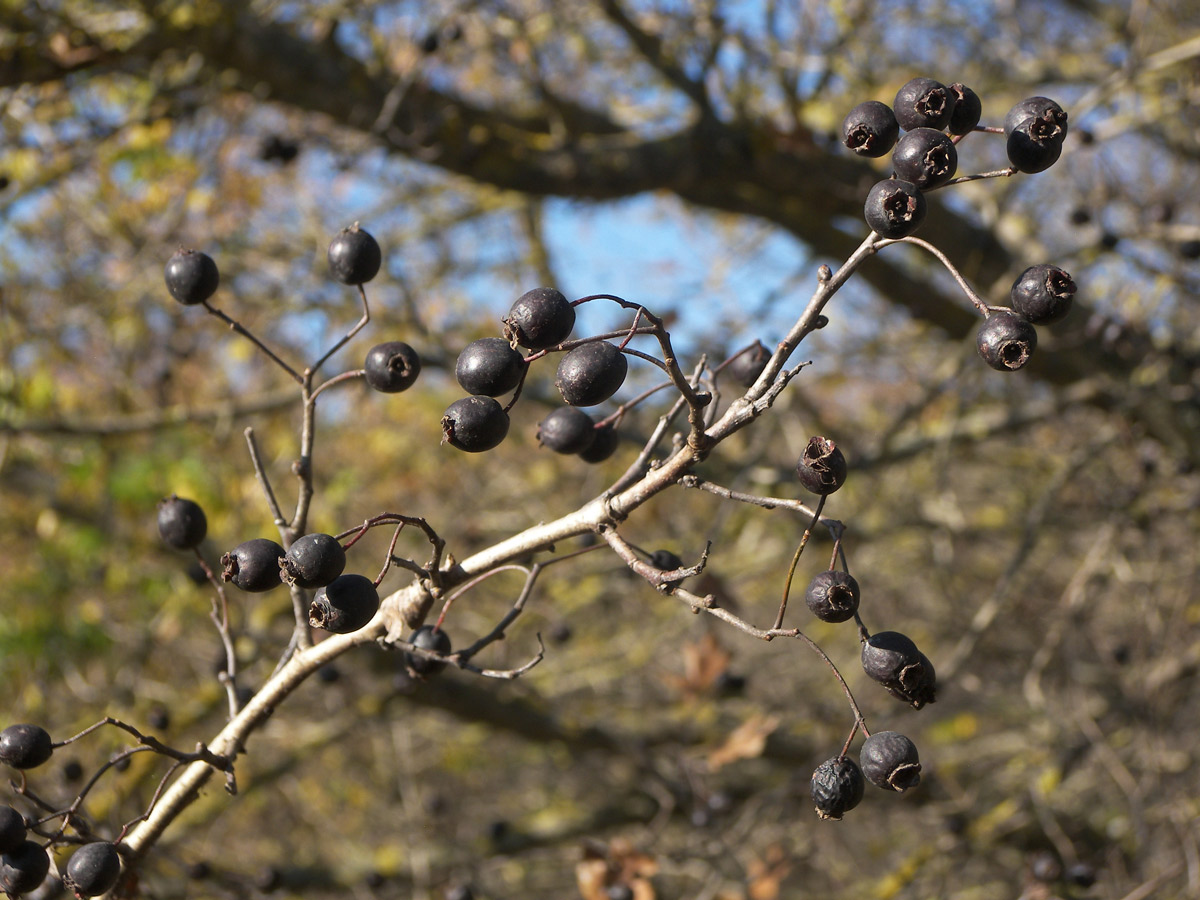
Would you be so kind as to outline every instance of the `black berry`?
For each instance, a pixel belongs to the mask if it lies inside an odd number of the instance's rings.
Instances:
[[[376,345],[367,354],[364,365],[364,373],[367,384],[374,390],[385,393],[395,393],[404,391],[414,384],[421,372],[421,361],[416,351],[408,344],[397,340]]]
[[[577,454],[586,451],[594,441],[596,432],[594,420],[585,412],[575,407],[569,406],[556,408],[538,425],[537,434],[538,443],[560,454]]]
[[[1006,114],[1004,122],[1004,132],[1008,136],[1024,125],[1036,120],[1036,124],[1032,126],[1032,132],[1039,140],[1056,139],[1060,142],[1066,136],[1068,115],[1057,102],[1045,97],[1037,96],[1022,100],[1013,106]]]
[[[181,498],[173,494],[159,502],[157,509],[157,524],[160,535],[164,542],[176,549],[184,550],[196,547],[203,541],[207,532],[207,522],[205,514],[200,506],[192,500]]]
[[[1044,171],[1053,165],[1060,158],[1062,150],[1062,139],[1038,138],[1031,131],[1030,123],[1037,120],[1028,120],[1009,134],[1005,151],[1012,166],[1022,173],[1035,174]]]
[[[847,464],[843,453],[831,439],[815,435],[809,441],[796,466],[797,475],[803,488],[819,495],[825,495],[835,492],[844,484],[847,474]]]
[[[1029,360],[1036,346],[1037,340],[1036,332],[1032,324],[1016,312],[1001,309],[992,311],[979,330],[977,336],[977,347],[980,354],[988,365],[999,371],[1014,371],[1023,367]]]
[[[333,633],[348,633],[359,630],[371,620],[379,608],[379,596],[375,585],[368,577],[355,573],[339,575],[317,591],[309,609],[309,625]]]
[[[881,157],[890,151],[895,144],[899,134],[899,126],[891,108],[882,102],[872,100],[863,102],[854,107],[843,121],[843,141],[846,146],[860,156],[871,158]]]
[[[871,635],[862,645],[861,660],[864,671],[871,678],[885,687],[889,693],[918,709],[936,700],[936,673],[931,662],[906,635],[897,632],[885,631]]]
[[[19,811],[8,805],[0,805],[0,854],[9,852],[17,848],[26,838],[27,830],[24,818]]]
[[[593,440],[586,450],[582,451],[579,455],[584,462],[593,464],[605,461],[614,454],[620,443],[620,437],[613,423],[608,423],[596,428]]]
[[[445,894],[445,900],[475,900],[475,896],[469,885],[457,885],[448,889]]]
[[[419,649],[432,651],[444,656],[451,652],[451,642],[447,633],[443,630],[427,624],[420,627],[410,636],[409,643]],[[447,663],[405,651],[405,664],[411,672],[423,678],[428,678],[442,671]]]
[[[1015,281],[1011,290],[1011,302],[1014,310],[1035,325],[1045,325],[1059,320],[1066,316],[1071,307],[1073,296],[1077,288],[1070,275],[1056,266],[1045,264],[1027,268]]]
[[[501,338],[489,337],[472,341],[460,354],[456,363],[455,374],[459,383],[469,394],[495,397],[513,390],[521,380],[526,364],[521,353],[513,348],[509,342]]]
[[[327,258],[331,273],[336,280],[345,284],[358,285],[368,282],[374,278],[380,269],[382,261],[382,253],[379,245],[371,234],[361,228],[356,224],[344,229],[335,236],[328,248]]]
[[[659,549],[650,554],[649,563],[653,567],[662,571],[670,571],[678,569],[682,567],[683,563],[680,557],[672,551],[665,549]]]
[[[821,620],[832,623],[839,623],[852,618],[859,608],[860,598],[860,589],[856,580],[845,571],[825,570],[817,574],[809,584],[805,597],[807,607]]]
[[[828,760],[819,765],[812,775],[810,791],[818,816],[823,819],[840,820],[844,814],[858,805],[863,798],[865,785],[863,775],[857,764],[851,758],[840,756]]]
[[[892,157],[894,171],[899,179],[913,183],[920,190],[930,190],[945,184],[953,178],[957,170],[957,150],[950,138],[942,132],[931,128],[922,127],[910,131],[899,139]]]
[[[908,181],[897,179],[889,179],[876,183],[869,192],[864,207],[864,216],[867,224],[883,238],[898,239],[914,233],[924,220],[926,213],[926,201],[916,185]]]
[[[919,128],[944,129],[949,122],[954,111],[955,98],[952,92],[944,85],[930,78],[914,78],[901,87],[897,93],[893,105],[894,114],[899,126],[908,132]]]
[[[219,285],[219,272],[214,260],[203,252],[180,248],[170,258],[166,264],[164,274],[166,285],[171,295],[179,302],[185,305],[195,305],[204,302],[214,294]]]
[[[10,895],[29,893],[41,885],[49,871],[50,859],[47,851],[38,844],[30,840],[25,840],[11,851],[0,856],[0,890]]]
[[[346,560],[345,552],[335,537],[322,533],[311,533],[296,539],[291,545],[281,566],[281,577],[284,582],[308,589],[313,589],[326,586],[343,572]]]
[[[509,428],[509,417],[497,401],[490,397],[470,396],[456,401],[448,407],[441,421],[444,442],[467,452],[482,452],[498,446],[506,436]]]
[[[861,769],[866,779],[882,789],[902,792],[917,785],[920,780],[921,766],[917,749],[908,737],[893,731],[875,732],[864,741],[860,754]]]
[[[15,724],[7,727],[0,734],[0,762],[17,769],[30,769],[41,765],[50,759],[53,751],[52,739],[44,728],[31,724]]]
[[[1181,257],[1188,260],[1200,259],[1200,240],[1188,240],[1180,243],[1178,247],[1178,252]]]
[[[265,592],[281,585],[281,564],[286,554],[281,545],[269,539],[259,538],[245,541],[221,557],[223,579],[248,592]]]
[[[110,890],[116,883],[120,875],[121,863],[119,852],[113,842],[97,841],[82,846],[72,855],[68,864],[64,881],[64,886],[75,893],[76,897],[85,898],[100,895]]]
[[[746,388],[751,387],[765,368],[772,353],[757,339],[754,344],[733,356],[725,366],[724,371],[740,385]]]
[[[519,344],[532,350],[546,349],[564,341],[569,335],[575,323],[575,309],[562,293],[552,288],[542,287],[526,292],[516,301],[503,321],[505,325],[505,336]]]
[[[947,127],[950,133],[956,135],[963,135],[973,131],[980,121],[982,111],[981,100],[973,90],[960,83],[956,83],[949,86],[950,91],[955,100],[953,112]]]
[[[628,369],[628,364],[624,354],[613,344],[606,340],[583,344],[566,353],[559,364],[555,383],[564,401],[573,406],[592,406],[603,402],[613,396],[624,382]]]

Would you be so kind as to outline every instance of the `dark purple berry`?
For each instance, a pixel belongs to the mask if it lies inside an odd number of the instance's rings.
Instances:
[[[575,407],[569,406],[554,409],[538,426],[537,437],[539,444],[560,454],[577,454],[586,451],[594,441],[596,433],[594,420],[585,412]]]
[[[930,190],[945,184],[953,178],[957,170],[957,150],[950,138],[940,131],[930,128],[916,128],[900,138],[892,157],[893,167],[898,179],[913,183],[920,191]]]
[[[1062,319],[1070,310],[1076,286],[1070,275],[1056,266],[1045,264],[1027,268],[1015,281],[1011,290],[1011,302],[1014,310],[1035,325],[1045,325]]]
[[[902,792],[919,784],[921,768],[917,748],[908,737],[894,731],[884,731],[873,734],[865,740],[860,753],[861,769],[867,780],[883,789]]]
[[[987,364],[998,371],[1014,371],[1020,369],[1029,361],[1037,343],[1036,331],[1031,323],[1019,314],[1010,310],[992,310],[977,333],[977,349]]]
[[[447,632],[428,624],[420,627],[410,635],[409,642],[413,647],[434,652],[446,657],[451,651],[451,642]],[[405,651],[405,663],[408,669],[417,676],[424,678],[432,677],[442,671],[447,664],[442,661]]]
[[[973,90],[960,83],[956,83],[949,86],[950,91],[955,100],[953,113],[948,124],[948,129],[951,134],[962,135],[969,133],[978,125],[982,114],[981,100]]]
[[[862,645],[861,658],[863,669],[868,676],[885,687],[889,693],[918,709],[936,700],[936,673],[931,662],[906,635],[897,632],[885,631],[871,635]]]
[[[378,610],[380,602],[376,586],[368,577],[354,573],[339,575],[317,591],[309,609],[309,622],[312,627],[339,634],[357,631],[368,623]]]
[[[169,258],[164,270],[164,278],[170,294],[179,302],[185,305],[194,305],[202,303],[211,297],[219,287],[219,271],[213,259],[202,252],[181,248]]]
[[[819,436],[815,436],[810,439],[797,464],[796,469],[801,485],[810,492],[820,495],[825,495],[835,492],[844,484],[847,474],[847,464],[843,453],[832,440]]]
[[[836,570],[826,570],[818,573],[809,584],[805,597],[807,607],[821,620],[832,623],[840,623],[853,617],[859,608],[860,590],[858,583],[848,572]]]
[[[25,770],[37,767],[49,760],[53,751],[53,744],[49,733],[42,727],[31,724],[15,724],[7,727],[0,734],[0,762],[17,769]]]
[[[651,566],[662,571],[670,571],[678,569],[682,567],[683,563],[680,557],[672,551],[665,549],[660,549],[653,552],[650,556],[648,561]]]
[[[890,239],[898,239],[914,233],[924,220],[926,213],[926,201],[916,186],[910,182],[898,179],[889,179],[877,183],[871,188],[864,206],[864,216],[867,223],[880,236]]]
[[[458,382],[469,394],[495,397],[513,390],[520,382],[526,367],[522,354],[513,348],[509,342],[501,338],[489,337],[470,342],[458,357],[455,372]]]
[[[1007,136],[1032,121],[1037,121],[1031,128],[1032,134],[1039,140],[1061,140],[1066,137],[1068,115],[1057,102],[1045,97],[1037,96],[1022,100],[1016,104],[1007,112],[1004,122],[1004,131]]]
[[[844,814],[859,805],[864,795],[865,782],[859,766],[851,758],[840,756],[828,760],[819,765],[812,775],[810,790],[818,816],[823,819],[840,820]]]
[[[27,830],[24,818],[19,811],[8,805],[0,805],[0,854],[12,851],[25,841],[27,834]]]
[[[116,883],[121,873],[121,861],[119,852],[114,844],[106,841],[96,841],[84,845],[74,852],[68,863],[63,885],[80,898],[92,897],[108,892]]]
[[[1066,881],[1075,886],[1083,888],[1088,888],[1094,885],[1097,879],[1096,870],[1092,865],[1085,863],[1075,863],[1068,867],[1064,875]]]
[[[285,583],[294,584],[305,589],[314,589],[327,585],[340,575],[345,568],[346,556],[341,544],[333,536],[322,533],[311,533],[298,538],[291,544],[281,565],[281,578]]]
[[[26,840],[11,851],[0,856],[0,890],[10,895],[29,893],[41,885],[49,871],[50,859],[47,851],[34,841]]]
[[[914,78],[901,87],[896,96],[893,105],[894,115],[900,127],[907,131],[923,128],[940,130],[946,127],[950,120],[954,110],[955,96],[946,86],[930,78]]]
[[[513,305],[504,320],[506,337],[524,347],[534,350],[546,349],[564,341],[569,335],[575,323],[575,309],[563,294],[552,288],[542,287],[526,292]]]
[[[285,551],[277,542],[267,539],[259,538],[245,541],[221,557],[223,579],[248,592],[265,592],[281,585],[281,564],[285,556]]]
[[[863,102],[854,107],[843,121],[843,143],[861,157],[880,158],[890,151],[895,144],[899,134],[899,126],[891,108],[882,102],[872,100]]]
[[[334,237],[327,251],[327,258],[331,273],[337,281],[350,285],[359,285],[371,281],[379,272],[382,260],[381,248],[373,236],[355,224],[342,230]]]
[[[157,509],[157,524],[160,535],[164,542],[176,549],[184,550],[196,547],[204,540],[207,532],[207,522],[205,514],[200,506],[192,500],[181,498],[173,494],[159,502]]]
[[[1178,247],[1178,253],[1183,259],[1192,260],[1200,259],[1200,240],[1188,240],[1180,243]]]
[[[592,406],[603,402],[613,396],[624,382],[628,369],[626,357],[615,345],[607,341],[600,341],[583,344],[566,353],[559,364],[555,383],[564,401],[573,406]]]
[[[168,709],[163,706],[155,706],[149,712],[147,716],[147,721],[150,727],[158,731],[164,731],[168,729],[170,725],[170,714]]]
[[[620,443],[620,437],[613,423],[607,423],[595,429],[593,441],[586,450],[582,451],[579,455],[583,461],[592,464],[603,462],[614,454]]]
[[[772,353],[757,339],[754,344],[737,353],[726,363],[723,370],[741,386],[747,388],[751,387],[765,368]]]
[[[409,345],[399,340],[376,345],[367,354],[364,365],[364,374],[367,384],[374,390],[385,393],[395,393],[404,391],[414,384],[421,372],[421,363],[418,353]]]
[[[283,884],[283,873],[276,866],[266,866],[254,875],[253,880],[254,887],[259,891],[263,893],[272,893],[280,888]]]
[[[1019,171],[1028,174],[1035,174],[1047,170],[1060,158],[1062,150],[1062,139],[1040,139],[1033,136],[1029,129],[1029,123],[1037,120],[1028,120],[1009,134],[1006,146],[1006,152],[1011,165]]]
[[[491,397],[471,396],[456,401],[448,407],[441,421],[444,442],[466,452],[482,452],[498,446],[506,437],[509,427],[509,417],[499,403]]]

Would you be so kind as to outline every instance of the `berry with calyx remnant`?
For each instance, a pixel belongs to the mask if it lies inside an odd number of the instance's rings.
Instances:
[[[413,647],[434,652],[446,657],[451,651],[451,642],[447,632],[432,625],[426,624],[418,628],[409,638],[409,642]],[[409,671],[422,678],[428,678],[442,671],[446,667],[446,662],[405,651],[405,663]]]
[[[104,841],[94,841],[79,848],[70,858],[64,880],[64,886],[75,894],[79,898],[93,897],[109,891],[116,883],[120,875],[121,867],[120,855],[115,844]]]
[[[298,538],[291,544],[281,565],[281,578],[285,583],[294,584],[305,589],[313,589],[326,586],[343,572],[346,560],[345,552],[340,543],[332,535],[321,533],[311,533]]]
[[[877,183],[871,188],[864,206],[864,216],[868,225],[881,236],[888,239],[898,239],[914,233],[924,220],[926,213],[926,201],[914,183],[899,179],[887,179]]]
[[[19,811],[9,805],[0,805],[0,854],[7,853],[19,846],[27,837],[27,829],[24,818]]]
[[[587,413],[576,407],[568,406],[554,409],[538,426],[537,437],[539,444],[560,454],[577,454],[586,451],[594,441],[596,433],[595,422]]]
[[[908,132],[919,128],[942,129],[948,124],[954,111],[955,95],[944,85],[933,79],[920,77],[912,79],[900,88],[896,95],[893,105],[894,115],[900,127]]]
[[[50,858],[46,850],[36,842],[27,839],[12,850],[0,857],[0,890],[11,896],[31,892],[40,886],[49,872]]]
[[[281,545],[269,539],[259,538],[243,542],[221,557],[223,579],[248,592],[265,592],[282,585],[281,566],[286,554]]]
[[[953,178],[957,170],[957,150],[951,139],[941,131],[930,128],[916,128],[900,138],[892,157],[894,171],[898,178],[912,183],[922,191],[930,190],[945,184]]]
[[[864,671],[871,678],[881,684],[894,696],[910,704],[917,709],[936,700],[936,673],[931,662],[906,635],[896,632],[886,631],[873,634],[862,643],[861,660]]]
[[[455,372],[458,382],[469,394],[495,397],[513,390],[520,381],[526,368],[523,356],[506,340],[494,336],[472,341],[458,356]]]
[[[469,396],[456,401],[448,407],[441,421],[444,442],[466,452],[482,452],[498,446],[506,437],[509,427],[509,416],[494,398],[482,396]]]
[[[844,484],[847,474],[847,464],[843,453],[832,440],[821,436],[813,436],[809,441],[796,466],[796,472],[802,486],[809,491],[819,495],[825,495],[835,492]]]
[[[950,91],[955,100],[954,109],[947,127],[950,133],[956,135],[963,135],[973,131],[980,121],[982,109],[980,98],[973,90],[960,83],[956,83],[949,86]]]
[[[890,151],[895,144],[899,134],[899,126],[891,108],[882,102],[870,100],[860,103],[849,112],[843,121],[843,143],[859,156],[871,158],[881,157]]]
[[[1036,325],[1045,325],[1059,320],[1066,316],[1071,307],[1073,296],[1077,288],[1070,275],[1056,266],[1045,264],[1027,268],[1015,281],[1011,290],[1012,309]]]
[[[377,588],[372,580],[358,573],[347,573],[339,576],[317,591],[309,609],[309,621],[311,626],[336,634],[348,633],[359,630],[373,618],[380,604]]]
[[[367,354],[364,365],[364,374],[367,384],[374,390],[385,393],[395,393],[404,391],[414,384],[421,372],[421,362],[418,354],[409,344],[399,341],[392,341],[376,345]]]
[[[832,623],[840,623],[853,617],[859,608],[860,590],[858,583],[848,572],[837,570],[826,570],[818,573],[812,580],[807,589],[805,598],[807,606],[821,620]]]
[[[207,523],[205,514],[200,506],[192,500],[181,498],[173,494],[159,501],[157,509],[157,524],[160,535],[164,542],[176,549],[184,550],[196,547],[204,540],[207,530]]]
[[[0,762],[21,770],[34,768],[41,765],[51,758],[53,750],[53,742],[48,732],[42,727],[31,724],[15,724],[7,727],[0,734]]]
[[[527,292],[516,301],[503,321],[505,337],[532,350],[546,349],[564,341],[569,335],[575,323],[575,309],[560,291],[544,286]]]
[[[1034,132],[1030,124],[1039,121],[1030,119],[1012,131],[1007,138],[1006,152],[1011,165],[1019,171],[1028,174],[1035,174],[1044,171],[1053,165],[1061,156],[1063,143],[1061,138],[1039,138]]]
[[[196,305],[208,300],[215,292],[219,285],[219,271],[213,259],[203,252],[180,248],[169,259],[164,270],[164,278],[170,294],[179,302],[185,305]]]
[[[342,283],[350,285],[360,285],[373,279],[379,271],[382,261],[381,248],[373,236],[356,223],[350,227],[342,229],[334,238],[327,251],[327,258],[331,273],[335,279]]]
[[[579,454],[580,458],[585,462],[593,464],[605,461],[614,454],[620,443],[620,437],[613,423],[607,423],[594,429],[595,433],[593,440],[589,447]]]
[[[857,764],[848,757],[840,756],[828,760],[819,765],[812,775],[810,790],[818,816],[823,819],[840,820],[844,814],[857,806],[863,798],[865,785],[863,775]]]
[[[865,740],[860,753],[861,768],[867,780],[883,789],[902,792],[917,785],[920,780],[921,766],[917,749],[908,737],[893,731],[875,732]]]
[[[622,385],[628,372],[628,365],[625,355],[613,344],[607,341],[596,341],[580,345],[565,354],[559,364],[555,383],[564,401],[573,406],[592,406],[603,402],[613,396]]]
[[[989,366],[999,371],[1014,371],[1023,367],[1029,360],[1037,344],[1036,331],[1031,323],[1013,310],[1000,309],[991,311],[977,333],[977,349]]]
[[[757,339],[754,344],[740,352],[730,359],[723,370],[740,385],[746,388],[751,387],[765,368],[772,353]]]
[[[1023,125],[1033,120],[1038,120],[1032,131],[1041,140],[1056,139],[1060,142],[1066,136],[1068,115],[1057,102],[1045,97],[1037,96],[1024,99],[1016,104],[1007,112],[1004,122],[1004,133],[1010,135]]]

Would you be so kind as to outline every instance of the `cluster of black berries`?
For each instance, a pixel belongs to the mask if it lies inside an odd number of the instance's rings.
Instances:
[[[1062,319],[1070,310],[1076,285],[1068,273],[1054,265],[1042,264],[1027,268],[1015,281],[1010,292],[1011,308],[989,307],[987,317],[977,334],[977,349],[987,364],[998,371],[1013,371],[1025,366],[1037,345],[1037,334],[1034,325],[1047,325]]]
[[[839,819],[862,801],[864,792],[864,778],[881,789],[902,792],[916,786],[920,780],[921,766],[917,749],[911,739],[893,730],[873,733],[865,739],[860,752],[861,766],[848,756],[841,755],[827,760],[818,766],[811,777],[811,794],[818,815],[825,819]]]

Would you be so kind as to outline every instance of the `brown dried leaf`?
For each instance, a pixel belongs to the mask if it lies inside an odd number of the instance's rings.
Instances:
[[[697,641],[683,646],[684,676],[669,675],[666,679],[672,686],[689,696],[696,696],[711,690],[719,677],[728,669],[731,654],[721,646],[712,634],[706,634]]]
[[[792,864],[788,859],[785,851],[778,843],[767,848],[762,858],[752,860],[748,867],[748,900],[776,900],[779,896],[782,882],[790,872]]]
[[[714,771],[730,763],[743,759],[756,758],[762,754],[767,738],[779,726],[779,716],[765,716],[756,714],[739,726],[730,734],[722,745],[711,752],[708,757],[709,770]]]

